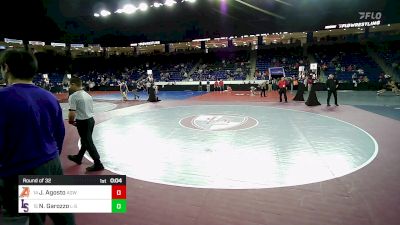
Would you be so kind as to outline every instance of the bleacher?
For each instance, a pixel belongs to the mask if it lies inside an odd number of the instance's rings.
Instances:
[[[145,55],[112,55],[108,57],[102,56],[88,56],[72,59],[67,71],[67,63],[54,63],[53,67],[49,66],[43,67],[44,62],[49,62],[49,57],[45,55],[39,55],[40,72],[43,73],[52,69],[59,72],[48,73],[50,81],[53,86],[62,84],[64,74],[68,73],[80,75],[86,85],[90,81],[99,86],[117,86],[122,79],[129,82],[133,80],[139,81],[147,77],[147,71],[152,70],[154,79],[159,82],[213,80],[245,80],[250,71],[250,49],[209,49],[209,53],[199,52],[192,52],[160,53]],[[367,76],[370,81],[377,81],[382,69],[369,57],[365,46],[358,43],[348,43],[324,44],[319,43],[308,47],[308,52],[314,55],[319,65],[323,66],[325,74],[336,73],[338,80],[351,82],[353,74],[359,76]],[[268,67],[283,67],[287,76],[297,76],[299,66],[304,65],[307,69],[309,65],[308,57],[303,56],[304,47],[297,45],[288,45],[276,46],[272,45],[263,47],[257,51],[256,70],[268,76]],[[382,51],[375,51],[389,64],[396,65],[398,70],[399,51],[392,44],[385,48],[377,48]],[[42,81],[41,75],[33,80],[40,85]],[[66,60],[60,57],[56,60]],[[363,74],[358,73],[363,69]],[[261,75],[256,79],[262,79]],[[196,70],[192,71],[197,64]]]
[[[302,48],[298,46],[292,46],[287,48],[283,47],[271,49],[266,49],[258,50],[257,53],[256,70],[260,73],[264,74],[268,73],[268,68],[273,67],[283,67],[285,71],[285,74],[287,77],[296,76],[298,75],[298,67],[304,65],[308,65],[309,63],[308,59],[302,55]],[[261,79],[260,75],[257,79]]]
[[[191,78],[195,81],[202,80],[214,80],[218,79],[229,80],[244,80],[250,72],[249,57],[249,51],[235,51],[237,52],[229,51],[217,51],[204,54],[202,58],[203,62],[199,69],[193,73]]]
[[[388,67],[393,69],[395,73],[400,74],[400,49],[396,46],[400,46],[400,41],[392,41],[390,42],[382,43],[381,45],[375,46],[375,50],[379,57],[381,57],[384,61]]]
[[[177,53],[172,55],[165,55],[158,59],[156,67],[152,68],[155,72],[156,76],[153,77],[158,81],[181,81],[186,79],[185,74],[189,74],[189,73],[195,65],[200,59],[200,55],[198,54]]]
[[[362,76],[367,76],[369,80],[373,81],[377,81],[382,71],[378,64],[369,56],[366,50],[366,47],[361,45],[357,43],[349,43],[345,44],[312,46],[314,47],[309,49],[313,52],[315,57],[320,64],[325,64],[327,67],[324,74],[335,74],[338,80],[345,81],[351,81],[354,73],[357,77]],[[364,71],[361,73],[358,71]]]
[[[63,81],[64,75],[65,74],[54,73],[50,73],[49,75],[48,73],[49,82],[51,85],[52,86],[61,86]],[[41,74],[37,74],[33,79],[33,83],[38,85],[41,86],[42,86],[44,81],[43,76],[43,74],[39,73]]]

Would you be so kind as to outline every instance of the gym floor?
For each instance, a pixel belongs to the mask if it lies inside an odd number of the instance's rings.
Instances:
[[[93,138],[107,170],[90,174],[122,174],[127,176],[127,214],[76,214],[77,224],[107,225],[112,224],[130,224],[217,225],[294,224],[298,225],[331,224],[396,225],[400,220],[400,163],[400,142],[398,133],[400,129],[400,97],[390,93],[379,96],[374,92],[338,92],[339,106],[326,107],[326,92],[316,93],[322,106],[308,107],[302,102],[292,102],[293,95],[288,92],[289,103],[280,103],[277,92],[268,93],[266,97],[250,96],[248,92],[212,93],[187,91],[183,92],[160,92],[159,97],[162,101],[148,104],[146,93],[141,93],[141,99],[122,102],[118,92],[94,92],[96,121]],[[85,167],[91,165],[89,156],[80,167],[65,159],[66,155],[78,152],[79,138],[76,128],[66,123],[66,133],[62,161],[65,174],[86,175]],[[67,112],[68,104],[62,103],[63,109]]]

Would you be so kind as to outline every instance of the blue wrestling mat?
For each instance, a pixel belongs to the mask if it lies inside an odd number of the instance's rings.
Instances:
[[[193,97],[202,95],[208,93],[204,91],[160,91],[157,95],[160,100],[184,100]],[[110,94],[107,94],[94,96],[93,99],[96,100],[122,100],[121,94],[119,93],[114,93]],[[139,100],[147,100],[148,96],[147,92],[140,91],[138,94],[140,96]],[[132,92],[128,92],[128,99],[130,100],[134,100],[134,96]]]

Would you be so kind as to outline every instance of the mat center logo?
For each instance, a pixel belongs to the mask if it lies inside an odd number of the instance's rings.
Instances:
[[[248,129],[253,127],[257,125],[258,121],[251,117],[239,115],[212,114],[202,114],[200,115],[195,115],[184,118],[180,120],[180,124],[185,127],[193,129],[209,131],[218,131],[239,130]]]

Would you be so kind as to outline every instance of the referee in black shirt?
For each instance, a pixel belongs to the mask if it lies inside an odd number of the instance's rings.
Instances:
[[[81,140],[81,147],[77,155],[68,155],[68,159],[80,165],[83,157],[87,150],[89,154],[94,161],[94,165],[86,168],[87,171],[96,171],[103,170],[104,168],[100,160],[100,157],[96,148],[93,142],[92,135],[95,123],[95,121],[93,118],[94,114],[93,107],[93,100],[91,96],[86,92],[82,88],[82,82],[80,78],[76,77],[72,77],[70,81],[70,88],[73,92],[69,98],[69,104],[70,106],[68,118],[69,118],[69,123],[76,126]]]
[[[338,83],[336,79],[334,79],[334,75],[332,74],[331,73],[328,77],[328,81],[327,79],[326,84],[328,92],[327,102],[327,106],[330,106],[330,98],[333,92],[335,103],[336,106],[339,106],[337,102],[337,93]]]

